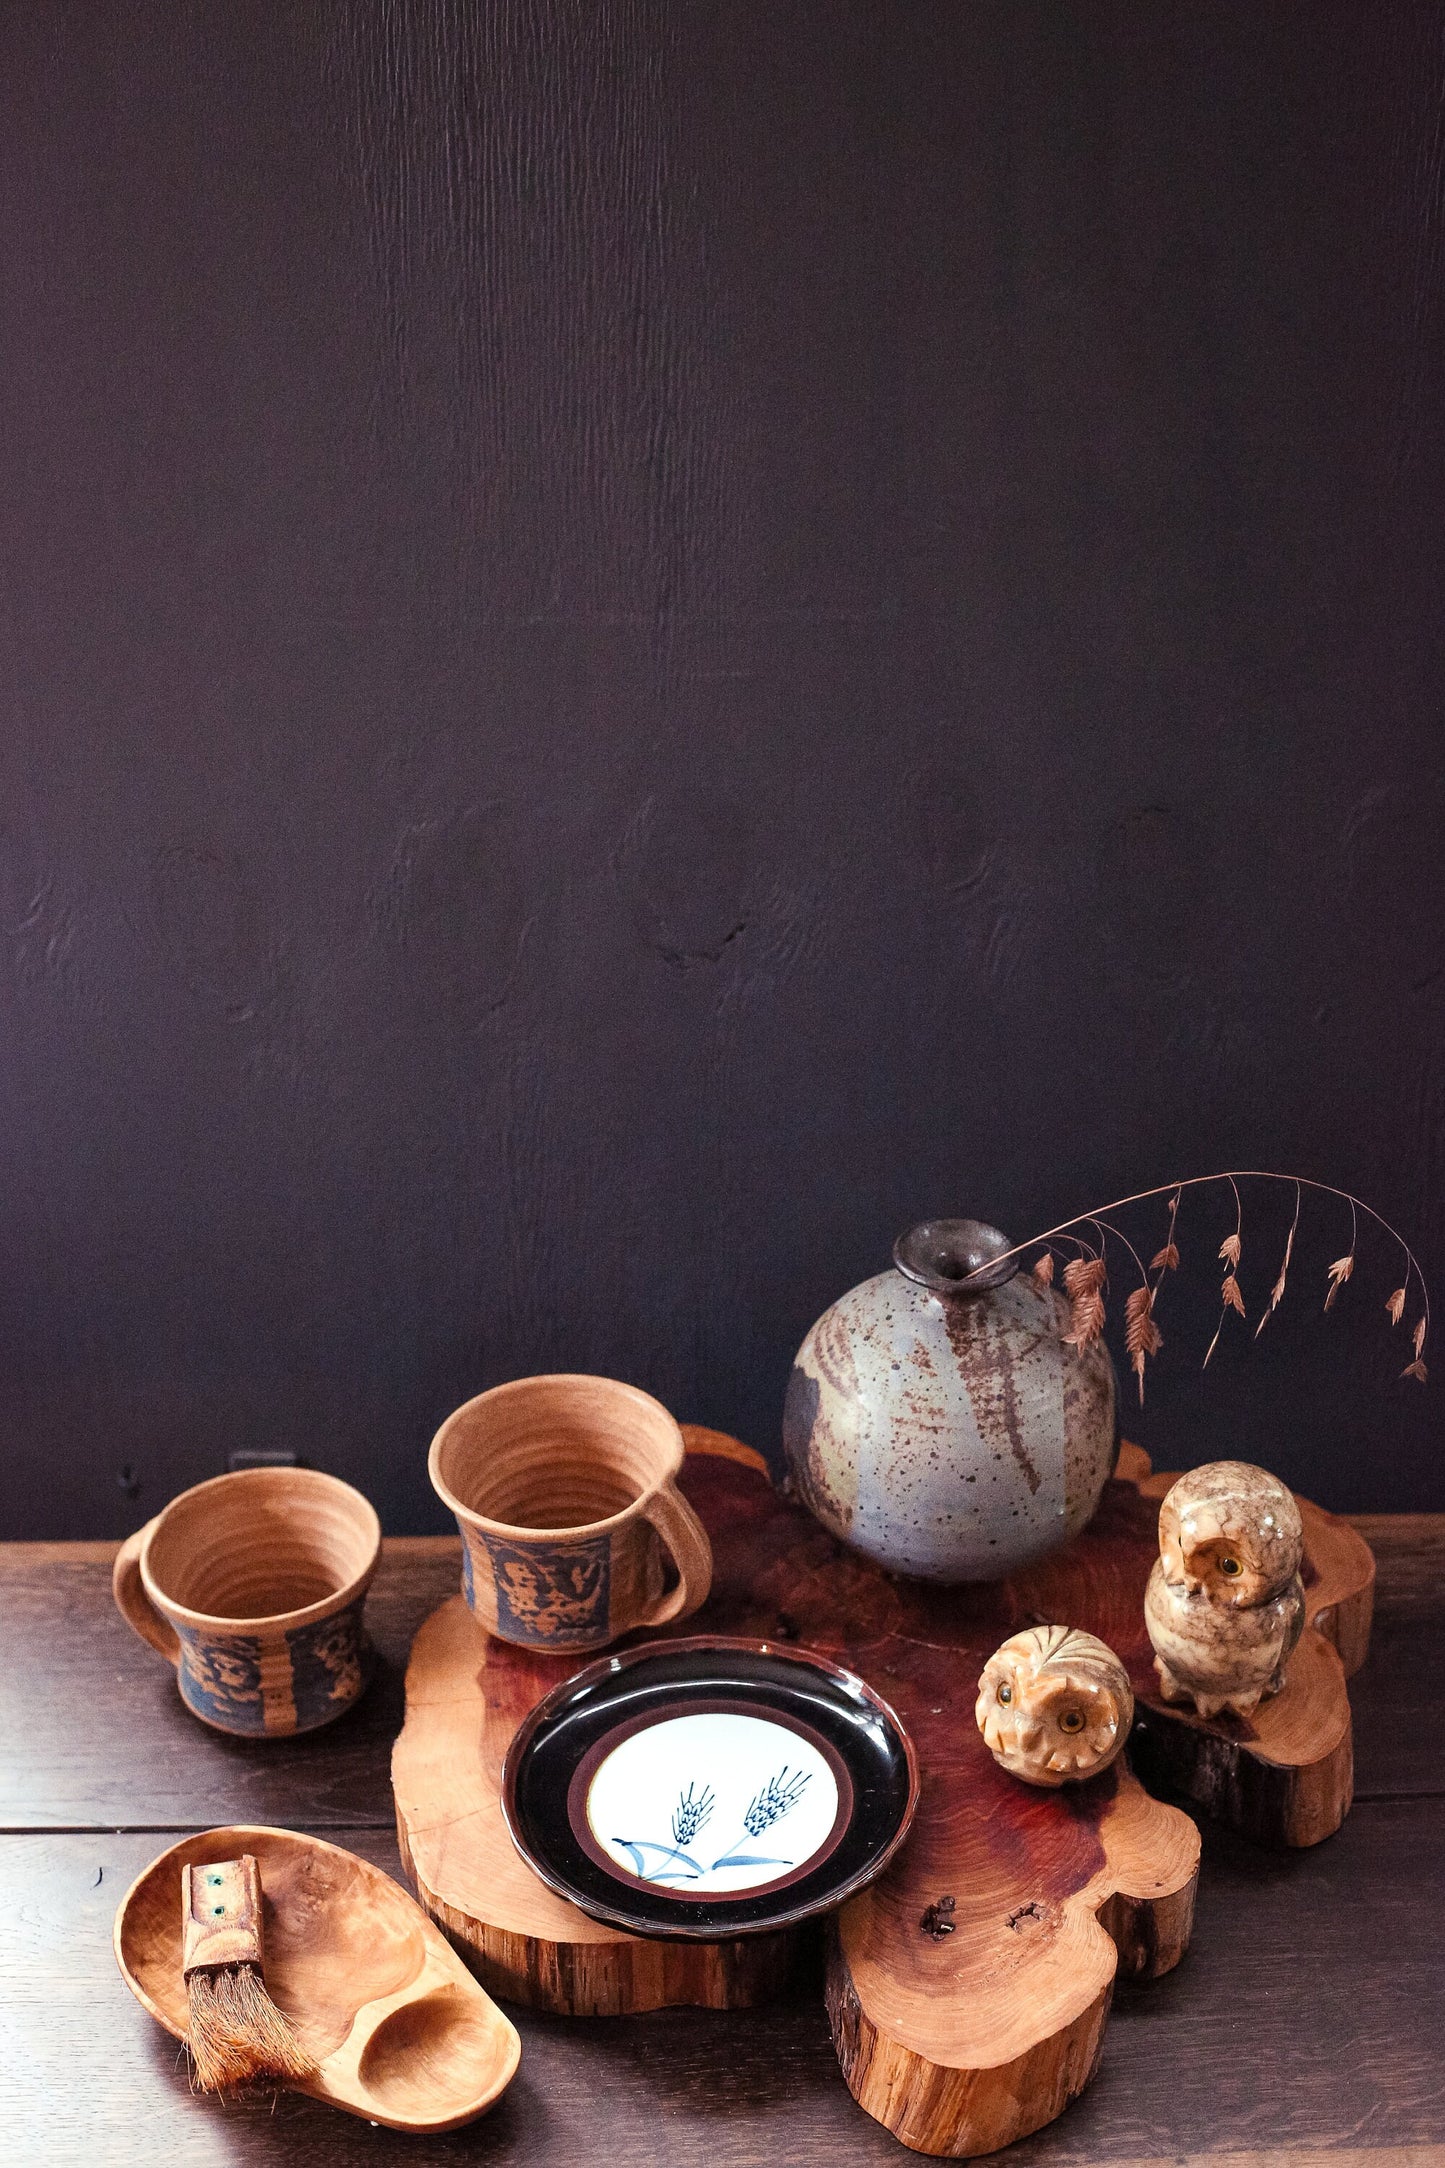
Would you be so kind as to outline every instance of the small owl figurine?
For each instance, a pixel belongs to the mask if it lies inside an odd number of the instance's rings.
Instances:
[[[1152,1570],[1145,1594],[1145,1617],[1164,1700],[1192,1704],[1200,1716],[1211,1717],[1226,1709],[1247,1717],[1262,1697],[1278,1692],[1285,1682],[1285,1664],[1300,1635],[1304,1619],[1302,1524],[1295,1500],[1285,1486],[1258,1466],[1223,1460],[1200,1467],[1179,1479],[1162,1501],[1159,1523],[1160,1556]]]
[[[1094,1776],[1109,1766],[1121,1750],[1132,1724],[1134,1703],[1128,1676],[1118,1657],[1105,1643],[1082,1631],[1056,1624],[1021,1631],[1003,1644],[989,1660],[981,1676],[975,1716],[986,1745],[1001,1767],[1028,1783],[1049,1788]]]

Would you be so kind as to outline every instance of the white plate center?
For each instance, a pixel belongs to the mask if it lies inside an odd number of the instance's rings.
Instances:
[[[587,1790],[586,1810],[593,1837],[608,1858],[624,1871],[680,1896],[737,1893],[780,1880],[805,1865],[827,1842],[837,1818],[840,1792],[832,1767],[812,1743],[782,1724],[750,1715],[714,1711],[664,1719],[623,1739],[600,1763]]]

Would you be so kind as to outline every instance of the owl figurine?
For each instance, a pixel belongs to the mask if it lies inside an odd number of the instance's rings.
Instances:
[[[1284,1485],[1258,1466],[1222,1460],[1196,1469],[1177,1480],[1162,1502],[1159,1520],[1160,1555],[1153,1567],[1145,1592],[1145,1618],[1164,1700],[1191,1704],[1206,1719],[1226,1710],[1248,1717],[1263,1697],[1278,1692],[1285,1683],[1285,1665],[1300,1636],[1304,1620],[1302,1523],[1294,1497]]]
[[[1131,1727],[1134,1704],[1128,1675],[1118,1657],[1105,1643],[1084,1632],[1057,1624],[1023,1630],[1004,1643],[989,1659],[980,1678],[975,1715],[983,1740],[1001,1767],[1029,1784],[1050,1788],[1089,1778],[1108,1768],[1120,1752]]]

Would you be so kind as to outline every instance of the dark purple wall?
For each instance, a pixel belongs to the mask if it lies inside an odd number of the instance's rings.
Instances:
[[[242,1446],[289,1445],[369,1489],[394,1530],[439,1525],[423,1472],[433,1425],[471,1390],[534,1369],[597,1368],[771,1448],[791,1352],[811,1318],[924,1213],[973,1210],[1018,1233],[1125,1189],[1228,1162],[1304,1169],[1357,1188],[1410,1231],[1445,1289],[1445,749],[1441,738],[1445,19],[1438,5],[722,3],[10,0],[0,10],[0,1412],[6,1534],[120,1533]],[[1440,1388],[1401,1384],[1381,1305],[1398,1272],[1377,1246],[1325,1321],[1322,1264],[1347,1246],[1348,1214],[1309,1206],[1292,1298],[1261,1341],[1235,1330],[1202,1380],[1223,1208],[1184,1217],[1185,1269],[1140,1437],[1166,1463],[1241,1451],[1339,1506],[1445,1505]],[[1248,1208],[1244,1281],[1253,1308],[1272,1280],[1290,1197]]]

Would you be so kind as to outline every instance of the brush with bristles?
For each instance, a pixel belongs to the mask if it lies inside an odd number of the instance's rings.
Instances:
[[[264,1985],[262,1896],[258,1863],[252,1855],[237,1860],[182,1867],[183,1971],[189,1994],[189,2045],[200,2087],[214,2092],[266,2078],[306,2079],[318,2068]]]

